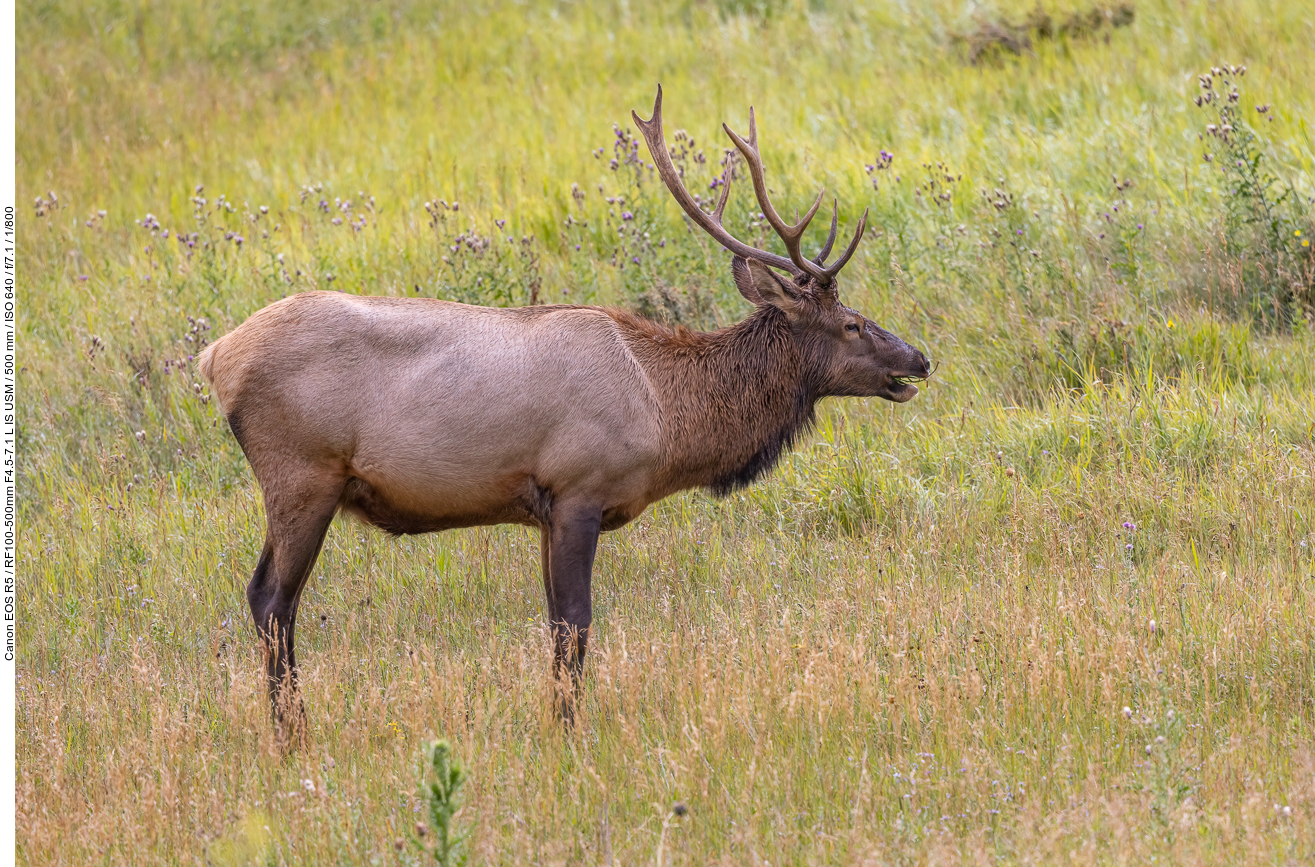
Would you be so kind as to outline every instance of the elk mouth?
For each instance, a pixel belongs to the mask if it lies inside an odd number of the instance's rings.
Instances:
[[[928,377],[926,374],[891,374],[878,392],[878,396],[899,403],[905,402],[913,398],[920,391],[915,383],[925,382]]]

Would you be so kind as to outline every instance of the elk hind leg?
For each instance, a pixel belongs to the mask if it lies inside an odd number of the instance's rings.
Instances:
[[[296,613],[300,597],[336,510],[346,480],[323,470],[316,472],[307,469],[294,478],[284,477],[264,485],[267,522],[267,534],[262,554],[247,588],[247,596],[260,640],[266,667],[267,687],[275,724],[286,744],[300,742],[305,733],[305,712],[297,691],[295,640]]]

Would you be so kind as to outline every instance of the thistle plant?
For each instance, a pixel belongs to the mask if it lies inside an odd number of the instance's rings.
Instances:
[[[448,299],[471,304],[488,304],[505,307],[539,303],[542,284],[539,268],[540,254],[536,238],[526,233],[517,238],[505,219],[494,219],[486,234],[481,233],[473,219],[467,221],[468,228],[461,229],[461,203],[435,198],[424,202],[428,223],[435,236],[438,259],[436,282],[440,295]],[[418,294],[422,287],[415,285]]]
[[[1203,155],[1204,161],[1215,164],[1224,178],[1224,239],[1246,302],[1256,315],[1288,322],[1298,307],[1309,307],[1314,280],[1309,246],[1301,246],[1303,224],[1307,222],[1301,198],[1291,185],[1280,180],[1266,162],[1262,139],[1244,116],[1239,82],[1246,75],[1246,66],[1222,65],[1198,76],[1201,93],[1194,98],[1195,104],[1209,113],[1211,120],[1199,136],[1209,149]],[[1273,121],[1273,106],[1266,104],[1256,106],[1257,115]]]

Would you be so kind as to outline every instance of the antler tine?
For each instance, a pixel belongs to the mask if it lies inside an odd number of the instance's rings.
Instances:
[[[752,142],[747,142],[723,123],[723,128],[743,155],[750,171],[758,201],[764,215],[785,245],[791,260],[798,270],[819,279],[826,279],[824,270],[803,256],[800,250],[800,238],[822,202],[824,191],[820,191],[813,205],[799,222],[792,226],[787,224],[774,209],[767,192],[762,162],[756,146],[756,122],[751,108],[750,126]]]
[[[718,224],[722,224],[722,219],[725,206],[728,200],[731,181],[731,173],[729,165],[724,174],[722,186],[722,191],[717,205],[712,216],[716,220]]]
[[[801,276],[807,269],[800,268],[794,260],[754,248],[733,237],[722,225],[722,215],[728,198],[730,177],[728,172],[720,200],[713,214],[706,213],[697,205],[679,178],[666,146],[662,128],[661,106],[662,102],[662,89],[659,83],[652,116],[648,121],[642,120],[636,112],[632,111],[634,121],[644,137],[659,174],[673,197],[692,221],[724,247],[740,257],[756,259],[764,264],[791,272],[794,276]]]
[[[869,210],[865,209],[854,235],[846,250],[839,260],[831,266],[824,269],[827,279],[832,279],[845,265],[853,255],[865,231]],[[827,245],[828,252],[830,247],[830,240]],[[834,238],[834,222],[832,233]]]
[[[812,261],[819,266],[825,266],[825,261],[831,250],[836,237],[838,226],[838,201],[833,199],[833,214],[828,238],[819,253]]]

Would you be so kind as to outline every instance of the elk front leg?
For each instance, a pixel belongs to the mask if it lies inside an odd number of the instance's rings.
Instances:
[[[596,506],[562,504],[554,507],[549,526],[543,530],[544,581],[554,642],[554,676],[559,690],[557,704],[559,712],[568,723],[573,717],[572,696],[580,682],[592,619],[591,576],[601,522],[601,508]]]

